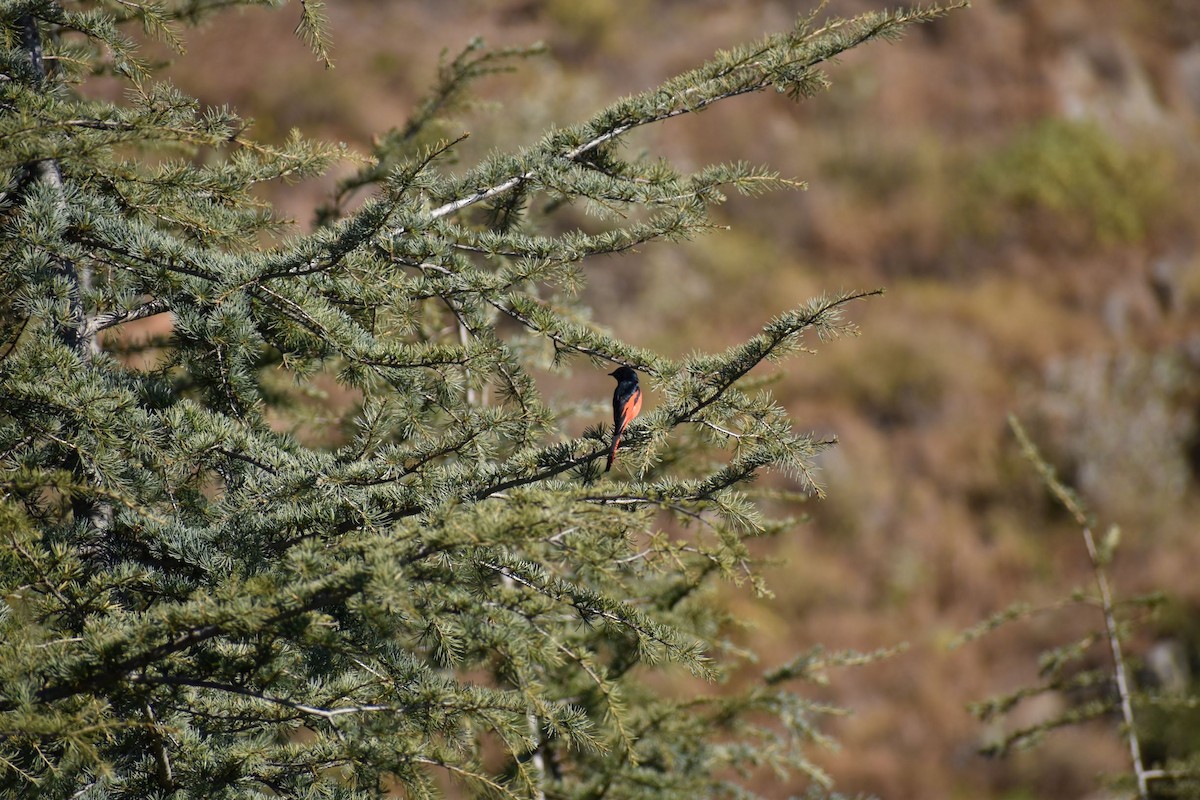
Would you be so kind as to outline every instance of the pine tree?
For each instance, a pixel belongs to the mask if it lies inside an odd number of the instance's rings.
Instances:
[[[811,493],[813,456],[828,443],[800,433],[769,394],[746,378],[751,369],[846,328],[840,311],[857,294],[822,298],[765,322],[759,335],[723,353],[672,360],[628,345],[590,324],[576,297],[588,264],[647,242],[683,240],[711,229],[710,211],[730,190],[752,194],[788,183],[769,171],[735,162],[690,173],[620,152],[629,131],[772,87],[800,99],[825,87],[822,65],[848,49],[942,15],[937,7],[820,23],[809,15],[791,30],[727,52],[655,89],[618,101],[578,126],[550,131],[522,151],[492,155],[457,175],[445,163],[458,142],[434,140],[429,131],[476,79],[530,53],[472,45],[441,67],[437,84],[407,124],[381,137],[371,162],[339,187],[312,234],[294,233],[253,192],[259,183],[321,174],[345,153],[297,134],[280,147],[258,143],[231,110],[202,110],[140,60],[131,25],[176,46],[186,25],[231,5],[277,5],[267,0],[11,0],[0,5],[0,268],[3,346],[0,356],[0,785],[8,798],[435,796],[445,776],[486,797],[743,797],[738,775],[762,766],[825,778],[807,759],[821,709],[794,686],[833,659],[811,650],[742,691],[683,698],[664,689],[672,675],[719,676],[738,658],[722,645],[727,615],[713,589],[722,577],[766,592],[745,541],[789,527],[765,516],[746,486],[765,470],[782,470]],[[537,369],[633,366],[660,399],[626,431],[618,469],[601,475],[609,429],[598,424],[576,439],[562,433],[566,413],[538,393]],[[325,409],[335,445],[320,446],[275,426],[317,375],[333,375],[355,402]],[[132,321],[160,314],[171,321],[152,368],[139,368],[99,342]],[[95,73],[119,77],[127,91],[123,104],[91,100],[78,89]],[[327,55],[319,3],[301,3],[301,33],[320,59]],[[552,224],[566,205],[585,205],[599,221],[591,233]]]

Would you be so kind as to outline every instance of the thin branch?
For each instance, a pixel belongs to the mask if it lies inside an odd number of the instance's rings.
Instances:
[[[170,304],[164,299],[156,299],[147,302],[140,306],[126,311],[115,311],[98,314],[86,323],[84,327],[84,336],[90,339],[102,330],[170,311]]]
[[[578,530],[578,526],[573,526],[563,530],[551,536],[544,541],[549,544],[557,544],[566,536]]]
[[[496,309],[532,331],[550,338],[556,346],[566,350],[570,350],[597,359],[610,362],[619,366],[626,366],[652,374],[655,372],[644,365],[617,358],[609,354],[582,345],[570,343],[558,333],[541,328],[531,319],[505,304],[488,297],[482,298]]]
[[[151,676],[130,676],[132,682],[154,685],[181,686],[208,689],[251,698],[332,721],[336,717],[350,714],[367,713],[383,711],[399,711],[397,707],[379,704],[357,705],[332,708],[325,708],[296,702],[242,687],[206,680],[172,676],[155,677]]]
[[[765,80],[748,87],[744,87],[707,98],[693,105],[650,116],[640,120],[616,126],[610,130],[558,156],[561,160],[571,161],[609,142],[638,127],[663,121],[689,113],[697,112],[718,101],[761,90],[770,84]],[[480,189],[468,196],[446,203],[431,211],[428,216],[429,220],[435,220],[501,194],[537,177],[538,170],[529,170],[490,187]],[[395,234],[403,233],[402,229]]]
[[[559,641],[552,633],[530,619],[531,626],[554,644],[557,649],[581,667],[604,697],[607,705],[606,713],[615,725],[625,754],[632,754],[634,746],[634,737],[630,736],[618,707],[614,701],[612,684],[601,677],[589,662],[588,658]]]
[[[1023,454],[1033,465],[1045,484],[1081,527],[1087,550],[1100,593],[1106,634],[1110,647],[1127,740],[1136,779],[1139,800],[1149,800],[1148,784],[1133,713],[1132,698],[1121,648],[1111,593],[1104,567],[1104,561],[1096,547],[1085,508],[1076,494],[1059,480],[1053,467],[1043,458],[1015,415],[1010,415],[1009,424],[1019,442]]]
[[[508,489],[535,483],[554,476],[603,456],[607,453],[608,447],[602,448],[568,460],[555,465],[543,471],[519,478],[515,478],[481,489],[474,493],[474,499],[481,500]]]
[[[1098,553],[1090,527],[1084,525],[1083,534],[1089,556],[1091,560],[1102,600],[1106,634],[1109,642],[1114,665],[1115,676],[1131,759],[1133,764],[1140,800],[1148,800],[1149,796],[1147,775],[1142,759],[1139,739],[1134,720],[1131,695],[1113,608],[1112,598],[1103,562]]]
[[[1197,777],[1196,771],[1182,770],[1151,769],[1147,770],[1143,773],[1147,781],[1156,780],[1176,780],[1193,779]]]
[[[739,370],[717,387],[713,394],[686,412],[677,415],[674,420],[676,424],[688,421],[695,414],[713,403],[747,373],[760,363],[768,358],[779,346],[792,337],[816,323],[829,312],[853,301],[883,294],[883,288],[867,291],[860,291],[835,298],[814,309],[803,322],[792,326],[790,330],[776,336],[759,356]]]
[[[143,706],[150,724],[151,737],[154,743],[157,777],[159,785],[164,791],[170,791],[176,788],[173,771],[165,737],[151,705],[147,701]]]
[[[212,449],[216,452],[229,458],[244,462],[272,475],[278,475],[278,471],[266,464],[248,455],[230,450],[227,448],[218,446]]]
[[[23,320],[4,353],[0,356],[0,360],[7,359],[13,353],[31,318],[27,316]]]
[[[416,756],[412,759],[418,763],[442,768],[452,773],[470,780],[477,780],[501,795],[514,800],[521,800],[521,798],[505,787],[483,774],[463,768],[445,761],[420,756]]]
[[[547,154],[549,158],[573,161],[636,128],[657,123],[687,114],[699,112],[716,103],[738,96],[757,92],[777,83],[781,79],[765,68],[763,56],[771,50],[767,45],[724,70],[705,78],[710,83],[726,79],[739,71],[758,69],[758,74],[744,84],[683,105],[682,95],[694,93],[696,88],[687,89],[672,102],[663,104],[664,110],[618,125],[573,148],[557,154]],[[433,209],[426,218],[431,221],[455,213],[465,208],[504,193],[538,177],[538,170],[531,169]],[[876,24],[838,43],[828,51],[821,51],[785,65],[794,76],[830,60],[855,46],[878,36],[888,27],[897,23],[899,18],[883,18]],[[846,21],[840,21],[810,33],[804,38],[808,41],[818,40]],[[941,13],[966,4],[962,3],[946,9],[940,9]],[[404,229],[396,229],[394,236],[403,233]]]
[[[624,558],[618,559],[613,563],[623,565],[635,562],[645,557],[654,551],[654,548],[648,548],[633,555]]]
[[[732,438],[739,440],[743,438],[746,434],[739,434],[728,430],[718,425],[702,419],[687,419],[682,422],[690,422],[704,426],[724,434]]]

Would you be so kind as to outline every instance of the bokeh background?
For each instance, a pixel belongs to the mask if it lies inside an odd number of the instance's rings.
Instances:
[[[630,342],[672,355],[735,345],[773,315],[827,291],[886,287],[886,295],[852,307],[861,336],[829,342],[788,365],[773,390],[801,425],[841,441],[820,463],[827,498],[806,505],[807,522],[761,550],[784,561],[770,571],[773,602],[729,592],[745,628],[731,634],[759,651],[767,666],[815,644],[863,651],[908,642],[908,651],[875,665],[837,672],[817,694],[853,712],[831,726],[842,748],[814,755],[845,793],[868,792],[888,798],[1096,798],[1110,796],[1103,776],[1129,769],[1113,717],[1051,735],[1037,748],[994,761],[977,752],[1001,733],[1061,713],[1074,698],[1051,693],[1020,704],[1008,720],[982,724],[967,714],[966,704],[1037,681],[1038,653],[1102,624],[1096,609],[1077,605],[1035,618],[955,650],[946,646],[958,633],[1017,601],[1050,605],[1093,580],[1078,529],[1047,497],[1007,430],[1006,415],[1019,414],[1063,477],[1077,487],[1102,524],[1123,529],[1112,578],[1121,597],[1162,590],[1167,603],[1130,632],[1141,685],[1196,695],[1200,662],[1200,235],[1200,0],[977,0],[975,7],[914,31],[898,44],[871,43],[831,67],[832,90],[798,105],[777,95],[748,96],[638,134],[629,145],[688,168],[731,159],[768,164],[809,190],[730,200],[716,215],[730,229],[682,246],[658,245],[589,266],[586,293],[596,321]],[[813,3],[758,0],[439,0],[435,2],[340,0],[327,6],[336,69],[326,71],[292,34],[299,8],[226,14],[187,38],[188,50],[169,71],[174,81],[209,105],[230,105],[254,120],[257,137],[278,141],[292,128],[368,152],[373,137],[403,123],[433,79],[440,51],[455,52],[476,34],[495,47],[546,41],[551,53],[477,85],[478,104],[445,124],[446,134],[472,133],[458,151],[463,164],[493,149],[518,147],[552,124],[573,124],[621,95],[650,87],[726,47],[786,28]],[[325,180],[264,190],[272,203],[306,230],[337,174]],[[1150,758],[1200,750],[1200,714],[1147,732]],[[611,380],[585,366],[546,385],[571,400],[597,397],[595,423],[602,421]],[[843,16],[894,5],[879,0],[832,0],[826,12]],[[1098,644],[1084,660],[1102,667],[1106,651]],[[766,790],[784,797],[800,784]]]

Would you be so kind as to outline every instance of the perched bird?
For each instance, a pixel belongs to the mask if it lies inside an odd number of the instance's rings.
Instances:
[[[610,470],[615,459],[617,450],[623,434],[627,426],[640,412],[642,405],[642,393],[639,386],[637,373],[633,369],[626,366],[621,366],[609,374],[618,381],[613,398],[614,431],[607,461],[606,472]]]

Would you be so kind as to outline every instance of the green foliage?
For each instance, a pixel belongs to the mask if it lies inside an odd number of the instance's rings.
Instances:
[[[938,8],[799,25],[613,105],[516,153],[497,153],[455,175],[445,168],[456,143],[424,136],[471,82],[526,51],[486,52],[476,43],[447,65],[412,122],[382,139],[372,164],[339,187],[312,235],[291,235],[253,192],[259,182],[319,175],[342,151],[295,135],[279,148],[256,143],[232,111],[211,110],[154,79],[123,30],[131,24],[167,38],[229,0],[94,3],[82,12],[45,0],[0,7],[0,282],[4,290],[0,371],[0,788],[9,797],[378,797],[398,787],[409,797],[432,796],[440,773],[487,797],[747,797],[741,776],[760,768],[828,782],[808,756],[827,708],[796,693],[791,684],[865,655],[799,660],[740,692],[683,699],[660,688],[680,675],[719,679],[735,664],[711,584],[721,576],[765,591],[747,540],[785,530],[750,501],[745,486],[767,469],[783,471],[797,491],[814,492],[812,458],[829,443],[795,431],[783,408],[746,378],[755,365],[800,351],[808,338],[839,335],[850,294],[815,300],[765,323],[760,334],[722,353],[671,361],[595,329],[576,300],[585,264],[647,242],[682,240],[714,227],[708,214],[730,189],[750,194],[788,182],[741,162],[684,173],[665,163],[624,160],[618,147],[626,132],[769,87],[800,98],[826,85],[820,65],[852,47],[942,15]],[[635,366],[661,400],[630,426],[616,477],[600,475],[606,431],[566,436],[561,413],[538,393],[535,371],[578,361]],[[333,376],[344,398],[326,423],[347,436],[323,447],[285,433],[294,400],[316,376]],[[99,346],[98,335],[132,321],[169,315],[170,334],[154,367],[138,371]],[[75,86],[97,72],[122,76],[128,92],[123,106],[87,99]],[[556,212],[577,203],[604,215],[598,230],[551,232]],[[326,59],[320,3],[307,2],[297,31]],[[372,191],[352,213],[349,194]]]
[[[1003,238],[1017,229],[1042,244],[1084,247],[1096,243],[1110,245],[1144,241],[1161,221],[1161,216],[1172,200],[1171,166],[1164,152],[1152,147],[1128,148],[1094,124],[1047,118],[980,161],[969,177],[964,213],[970,228],[986,237]]]

